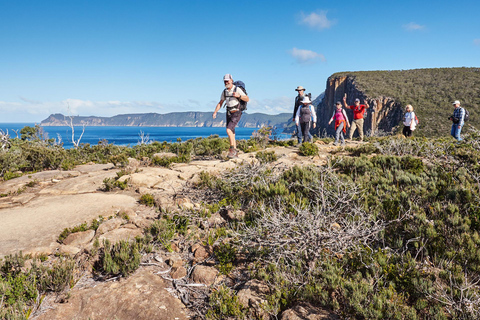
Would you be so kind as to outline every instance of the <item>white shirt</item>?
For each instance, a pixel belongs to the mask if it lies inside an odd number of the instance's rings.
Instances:
[[[318,122],[317,121],[316,113],[315,112],[315,108],[310,104],[309,106],[313,120],[314,123]],[[297,126],[299,125],[300,115],[301,108],[304,106],[300,106],[297,111],[296,117],[295,118],[295,122]]]
[[[410,127],[410,130],[415,130],[416,127],[415,114],[412,110],[412,112],[406,112],[404,117],[404,121],[403,124]]]
[[[226,104],[227,108],[231,108],[235,107],[239,104],[239,100],[233,96],[235,87],[237,86],[233,85],[232,84],[232,88],[230,90],[226,89],[223,90],[221,96],[220,100],[226,101]],[[240,94],[240,96],[246,96],[245,92],[239,87],[238,86],[236,92]],[[225,91],[227,92],[226,97],[225,95]]]

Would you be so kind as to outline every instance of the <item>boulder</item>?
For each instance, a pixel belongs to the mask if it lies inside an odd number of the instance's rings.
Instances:
[[[77,247],[69,245],[62,245],[58,248],[58,252],[62,254],[70,255],[74,256],[81,251],[81,249]]]
[[[96,232],[96,235],[101,235],[105,233],[109,232],[120,227],[122,225],[123,221],[123,219],[117,218],[113,218],[115,219],[111,219],[104,222],[99,226]]]
[[[152,270],[140,269],[128,278],[119,281],[86,283],[83,287],[79,282],[70,292],[71,296],[67,303],[55,304],[55,308],[45,308],[46,312],[36,317],[37,320],[91,319],[146,320],[154,319],[159,320],[168,320],[172,319],[185,320],[189,319],[184,306],[179,299],[168,293],[168,283],[160,277],[153,274]]]
[[[187,275],[187,271],[185,267],[181,266],[180,267],[172,268],[170,275],[172,279],[179,279],[183,278]]]
[[[207,247],[203,246],[199,246],[194,252],[194,262],[199,262],[203,261],[209,257],[213,254],[213,248],[210,246]]]
[[[122,240],[134,240],[136,236],[141,236],[142,234],[142,230],[140,229],[133,229],[119,228],[106,233],[100,236],[99,239],[100,243],[103,243],[104,240],[107,239],[112,243],[114,243],[118,242]]]
[[[192,274],[192,279],[195,283],[199,283],[204,284],[208,286],[214,284],[216,278],[218,273],[218,271],[216,268],[207,266],[203,266],[199,265],[200,266],[196,266]]]
[[[69,235],[63,240],[63,244],[65,245],[74,246],[80,246],[84,245],[88,243],[92,240],[95,235],[95,231],[93,230],[87,230],[87,231],[72,233]]]
[[[268,285],[263,282],[256,280],[249,280],[238,293],[237,295],[239,303],[250,310],[257,318],[264,319],[268,319],[270,318],[267,312],[262,309],[262,304],[266,303],[265,296],[267,294],[270,292]]]

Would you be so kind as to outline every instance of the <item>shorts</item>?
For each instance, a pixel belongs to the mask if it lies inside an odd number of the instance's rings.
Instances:
[[[226,117],[227,123],[226,128],[229,129],[235,134],[235,128],[240,120],[240,119],[242,115],[242,111],[239,110],[233,113],[227,111],[227,115]]]

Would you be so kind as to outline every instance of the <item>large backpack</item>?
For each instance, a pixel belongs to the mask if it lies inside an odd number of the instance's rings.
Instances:
[[[239,87],[243,90],[246,95],[248,95],[245,88],[245,83],[241,81],[236,81],[232,83],[236,86],[235,87],[234,92],[236,92],[237,87]],[[245,111],[247,108],[247,102],[240,99],[239,100],[239,110],[241,111]]]
[[[468,121],[469,119],[470,114],[469,113],[467,109],[465,108],[463,108],[465,112],[464,118],[464,122]]]

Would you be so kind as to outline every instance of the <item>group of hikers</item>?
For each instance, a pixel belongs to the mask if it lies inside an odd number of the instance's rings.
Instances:
[[[229,151],[227,157],[232,158],[238,157],[238,150],[236,149],[235,132],[235,128],[240,120],[242,113],[245,109],[249,98],[246,92],[244,83],[240,81],[234,81],[231,74],[226,74],[223,79],[225,87],[221,94],[220,100],[217,105],[213,114],[213,120],[225,101],[227,111],[226,120],[226,129],[230,145]],[[349,132],[348,139],[352,141],[354,132],[358,129],[359,139],[363,142],[364,135],[363,128],[365,111],[371,107],[365,99],[362,105],[360,99],[356,98],[353,105],[347,105],[347,95],[345,94],[342,101],[337,101],[335,105],[335,109],[328,123],[329,126],[334,120],[335,130],[335,140],[334,145],[345,145],[345,136],[348,128],[350,128]],[[295,99],[293,117],[295,123],[298,142],[299,146],[302,142],[311,142],[313,138],[310,132],[311,127],[316,128],[317,118],[315,108],[312,103],[310,94],[305,94],[305,87],[299,86],[295,89],[298,93]],[[466,118],[466,113],[465,109],[461,107],[460,101],[456,100],[453,103],[455,108],[452,116],[448,117],[452,122],[451,135],[460,142],[462,139],[460,134]],[[418,124],[418,119],[414,113],[412,105],[408,104],[405,109],[403,120],[404,127],[402,132],[405,137],[410,137]],[[353,119],[350,125],[348,118],[344,108],[353,110]]]

